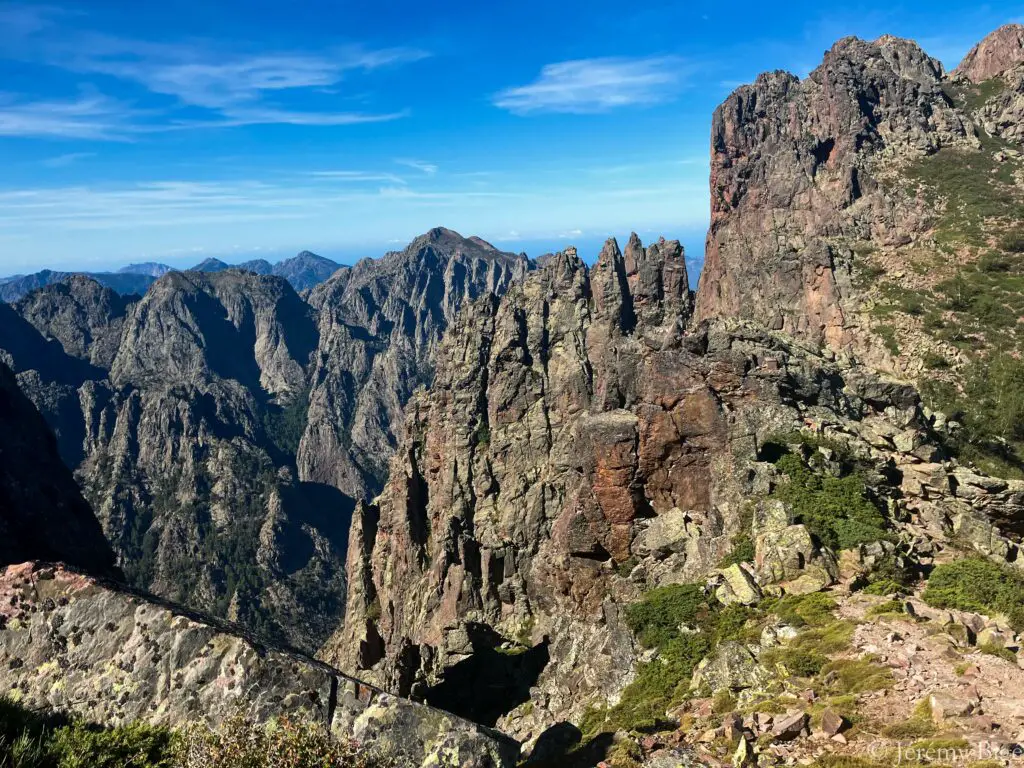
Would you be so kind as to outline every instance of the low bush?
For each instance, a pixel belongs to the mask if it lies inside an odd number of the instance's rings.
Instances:
[[[788,504],[792,510],[795,522],[804,524],[819,541],[833,549],[849,549],[859,545],[888,538],[887,521],[877,506],[868,498],[866,480],[856,471],[839,477],[824,475],[814,471],[801,457],[793,453],[786,453],[775,464],[789,478],[773,489],[772,496]]]
[[[762,664],[770,668],[780,666],[791,676],[809,678],[813,677],[820,672],[827,662],[827,658],[816,651],[790,646],[784,646],[765,650],[761,655],[760,660]]]
[[[978,558],[967,558],[937,566],[930,575],[926,588],[922,595],[925,602],[935,607],[960,609],[989,615],[1002,614],[1008,618],[1016,631],[1024,630],[1024,577],[991,561]]]
[[[63,718],[35,713],[8,699],[0,699],[0,766],[7,768],[176,768],[177,737],[169,730],[139,723],[113,728],[105,728]]]
[[[790,647],[812,650],[830,656],[837,654],[848,649],[851,644],[854,627],[853,623],[843,620],[837,620],[825,625],[804,630],[790,643]]]
[[[626,611],[626,623],[644,647],[656,648],[679,636],[679,625],[694,626],[707,620],[712,611],[708,598],[700,586],[692,584],[683,584],[654,589],[647,593],[642,600],[629,606]]]
[[[904,614],[904,604],[899,600],[890,600],[870,607],[866,612],[867,617],[874,617],[898,614]]]
[[[181,736],[180,746],[176,756],[175,768],[384,768],[381,764],[353,745],[335,740],[322,724],[285,718],[269,726],[257,724],[238,714],[215,730],[199,727],[188,730]]]
[[[893,684],[892,674],[888,667],[883,666],[868,657],[858,659],[838,659],[830,662],[823,667],[820,673],[825,690],[831,693],[842,694],[856,694],[888,688]]]
[[[773,613],[786,624],[796,627],[809,626],[813,627],[826,625],[832,622],[837,604],[829,595],[821,592],[817,592],[804,595],[787,595],[776,600],[767,600],[762,603],[763,607]]]
[[[238,714],[215,730],[197,726],[178,732],[141,723],[107,728],[59,717],[39,715],[7,699],[0,698],[0,767],[5,768],[385,768],[384,764],[353,745],[334,740],[321,723],[284,719],[270,725],[254,723]]]
[[[1002,235],[999,240],[999,249],[1012,253],[1024,253],[1024,231],[1020,230],[1013,230]]]
[[[657,658],[638,666],[635,680],[624,690],[618,704],[608,709],[591,709],[579,726],[585,738],[590,739],[600,734],[619,730],[656,729],[664,722],[666,710],[682,701],[689,693],[690,682],[697,664],[712,651],[719,642],[732,639],[749,640],[761,631],[756,620],[761,616],[755,609],[739,605],[722,606],[699,585],[683,584],[654,589],[626,610],[626,622],[643,647],[658,650]],[[684,626],[694,631],[682,631]]]
[[[929,698],[923,698],[918,703],[909,718],[889,725],[882,730],[882,734],[892,739],[919,739],[933,736],[938,730],[933,718]]]
[[[1014,664],[1017,664],[1017,658],[1015,653],[1004,646],[993,643],[985,643],[978,646],[978,650],[983,653],[1001,658]]]
[[[868,583],[862,590],[865,594],[879,596],[886,596],[891,594],[902,593],[906,591],[906,587],[896,581],[887,578],[883,578]]]

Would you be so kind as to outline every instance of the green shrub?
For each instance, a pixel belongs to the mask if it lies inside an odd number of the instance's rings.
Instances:
[[[738,701],[729,689],[722,689],[715,693],[712,704],[713,712],[717,714],[725,714],[734,710]]]
[[[815,651],[793,646],[776,647],[763,651],[760,658],[761,663],[768,667],[782,666],[789,675],[804,678],[811,678],[818,674],[827,662],[826,657]]]
[[[887,725],[882,732],[884,736],[895,739],[912,739],[925,738],[934,735],[938,729],[932,720],[918,717],[913,717],[906,720],[900,721]]]
[[[922,596],[927,604],[941,608],[952,608],[986,614],[1000,613],[1006,615],[1016,631],[1024,630],[1024,577],[991,561],[978,558],[967,558],[937,566],[929,577],[927,586]]]
[[[60,768],[125,768],[129,766],[141,768],[170,768],[177,765],[173,758],[174,737],[168,730],[139,723],[135,723],[116,728],[108,729],[78,725],[56,729],[50,750]]]
[[[376,766],[383,768],[379,762],[353,745],[335,740],[324,725],[317,722],[285,718],[269,726],[254,723],[242,716],[238,715],[229,719],[216,730],[200,727],[189,729],[183,734],[181,746],[176,755],[176,768],[370,768]]]
[[[809,626],[814,627],[821,626],[831,623],[834,618],[834,612],[837,606],[834,600],[827,594],[819,592],[802,595],[787,595],[776,600],[768,600],[763,603],[763,607],[773,613],[786,624],[796,627]]]
[[[1017,229],[1002,235],[999,240],[999,248],[1004,251],[1011,253],[1024,253],[1024,231]]]
[[[983,653],[1001,658],[1012,663],[1016,664],[1017,660],[1016,654],[1007,648],[995,643],[985,643],[978,646],[978,650]]]
[[[975,463],[985,471],[998,476],[1015,478],[1024,477],[1024,460],[1022,450],[1024,443],[1024,362],[1009,353],[990,353],[984,357],[978,357],[962,371],[962,389],[937,381],[925,383],[921,390],[928,405],[961,423],[962,428],[956,437],[947,441],[946,448],[963,462]]]
[[[114,728],[103,728],[54,716],[39,715],[7,699],[0,699],[0,766],[7,768],[177,768],[176,756],[177,738],[170,730],[139,723]]]
[[[849,621],[839,620],[824,625],[807,629],[802,632],[790,643],[790,647],[811,650],[830,656],[847,650],[851,644],[854,627]]]
[[[813,768],[884,768],[885,764],[866,759],[848,755],[834,754],[824,754],[813,764]]]
[[[681,584],[655,589],[647,593],[641,601],[629,606],[626,611],[626,623],[644,647],[656,648],[679,636],[679,625],[695,626],[709,618],[712,610],[701,586],[690,584]]]
[[[668,641],[660,650],[658,658],[638,666],[635,680],[624,690],[618,704],[608,710],[596,710],[585,722],[586,728],[580,727],[586,739],[603,732],[612,732],[620,730],[653,729],[668,725],[665,721],[665,713],[672,706],[681,702],[688,692],[695,666],[713,649],[712,641],[704,632],[680,635]]]
[[[900,355],[900,347],[896,337],[896,331],[893,326],[886,324],[877,324],[872,329],[875,333],[882,341],[885,346],[892,355]]]
[[[902,593],[906,591],[906,587],[898,582],[888,578],[883,578],[867,584],[862,591],[866,594],[877,596],[885,596],[897,593]]]
[[[715,644],[727,640],[737,640],[743,642],[755,642],[761,635],[763,614],[753,608],[737,604],[732,604],[721,609],[714,615],[710,628]]]
[[[666,711],[687,697],[695,666],[721,642],[728,639],[748,640],[760,632],[756,621],[761,615],[755,609],[739,605],[723,606],[705,594],[702,585],[684,584],[653,589],[626,610],[626,623],[644,647],[658,649],[657,658],[638,666],[635,680],[623,691],[619,704],[609,709],[596,709],[589,712],[579,727],[587,740],[603,732],[657,728],[663,724]],[[683,626],[695,628],[700,631],[680,631]]]
[[[888,688],[893,684],[892,674],[890,670],[869,658],[859,659],[838,659],[828,663],[822,668],[820,673],[825,689],[831,693],[856,694]]]
[[[904,604],[899,600],[890,600],[871,607],[865,612],[868,617],[874,617],[892,614],[904,614]]]
[[[862,476],[856,471],[841,477],[825,475],[814,472],[802,458],[792,453],[786,453],[776,462],[776,466],[789,477],[787,481],[779,484],[772,492],[772,496],[788,504],[793,512],[795,522],[804,524],[819,541],[834,549],[848,549],[863,544],[888,538],[886,519],[867,495],[867,486]]]
[[[978,259],[977,266],[980,271],[988,273],[1004,273],[1010,271],[1013,265],[1012,261],[1006,254],[996,251],[988,251]]]
[[[745,532],[736,535],[732,540],[732,548],[728,554],[718,563],[718,568],[725,568],[731,565],[746,562],[753,562],[755,554],[755,544],[749,533]]]
[[[6,699],[0,698],[0,767],[9,768],[385,768],[383,764],[354,745],[334,740],[324,726],[318,722],[283,719],[271,725],[257,724],[239,715],[228,720],[216,730],[195,726],[180,733],[142,723],[109,728],[34,713]]]

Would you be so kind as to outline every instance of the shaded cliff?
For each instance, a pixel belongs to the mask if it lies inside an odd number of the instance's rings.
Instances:
[[[63,561],[98,574],[115,573],[115,558],[96,519],[67,468],[61,462],[53,435],[32,403],[22,394],[10,369],[0,361],[0,506],[0,565],[32,559]]]

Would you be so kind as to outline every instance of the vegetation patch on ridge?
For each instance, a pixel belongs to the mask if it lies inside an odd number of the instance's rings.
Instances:
[[[863,544],[888,538],[888,524],[883,514],[871,498],[862,472],[858,469],[841,469],[839,475],[832,475],[817,471],[801,456],[788,450],[775,461],[776,466],[787,478],[772,491],[771,496],[789,505],[794,515],[794,522],[804,524],[819,541],[834,550],[847,549]]]
[[[1006,616],[1016,631],[1024,630],[1024,577],[1006,567],[991,561],[972,557],[938,565],[931,574],[922,597],[929,605],[940,608],[950,608],[987,614],[1001,614]]]

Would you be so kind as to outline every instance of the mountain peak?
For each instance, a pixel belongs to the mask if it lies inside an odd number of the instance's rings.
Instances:
[[[979,83],[997,76],[1019,64],[1024,63],[1024,24],[1007,24],[990,33],[969,52],[952,74],[966,79],[974,83]]]
[[[436,247],[445,253],[452,254],[458,252],[469,253],[487,258],[499,255],[514,255],[503,252],[487,241],[475,235],[467,237],[456,231],[443,227],[436,227],[414,239],[405,250],[406,253],[413,253],[428,245]]]
[[[209,272],[216,272],[225,270],[230,268],[230,265],[218,259],[211,257],[204,260],[190,268],[188,271]]]

